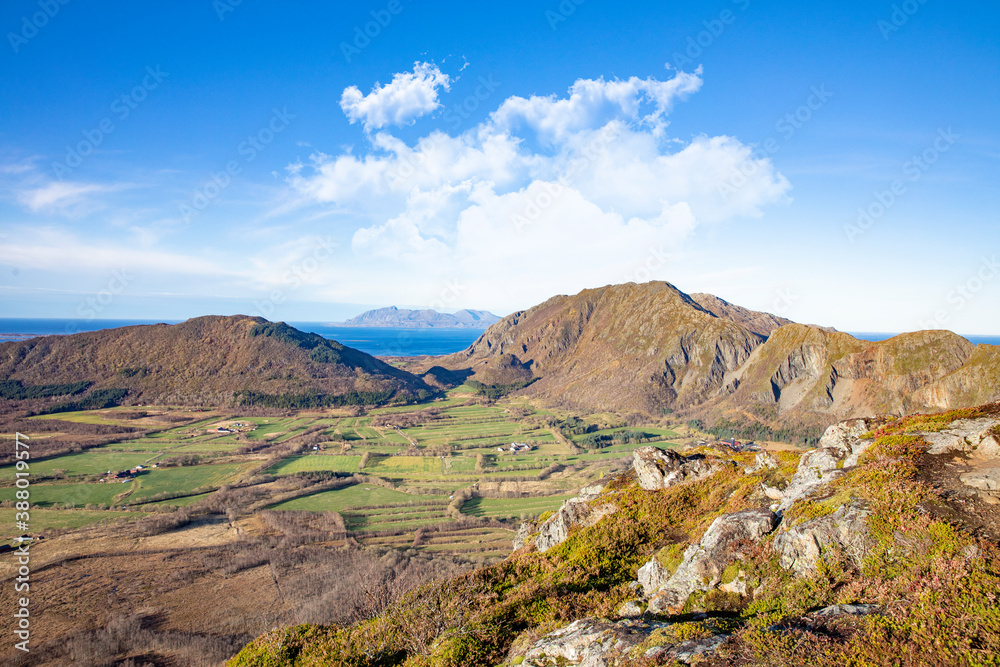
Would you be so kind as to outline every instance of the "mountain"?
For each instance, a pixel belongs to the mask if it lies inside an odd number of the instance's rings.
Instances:
[[[72,401],[89,400],[95,393],[104,398],[123,399],[128,403],[231,405],[235,402],[271,407],[306,407],[347,403],[381,403],[396,398],[424,397],[431,389],[421,379],[384,363],[367,354],[314,334],[304,333],[285,324],[247,316],[207,316],[172,325],[163,324],[125,327],[65,336],[45,336],[21,342],[0,343],[0,375],[6,386],[23,388],[21,393],[40,394],[38,387],[86,385],[86,392],[76,392]]]
[[[442,313],[429,309],[419,310],[400,309],[395,306],[368,311],[348,320],[342,326],[361,327],[413,328],[439,328],[484,329],[499,321],[499,317],[487,311],[463,309],[452,314]]]
[[[730,320],[759,335],[767,336],[780,327],[792,323],[792,321],[769,313],[749,310],[733,304],[713,295],[701,293],[694,293],[689,296],[704,309],[717,317]]]
[[[686,295],[668,282],[608,286],[553,298],[533,308],[511,314],[489,328],[467,350],[434,361],[445,369],[470,371],[473,381],[568,406],[591,410],[642,411],[657,415],[666,408],[684,415],[743,426],[756,424],[776,431],[789,425],[823,425],[858,414],[904,413],[945,409],[964,404],[980,404],[1000,399],[1000,346],[976,345],[949,331],[907,333],[879,343],[861,341],[837,330],[793,323],[783,318],[742,308],[707,294]]]

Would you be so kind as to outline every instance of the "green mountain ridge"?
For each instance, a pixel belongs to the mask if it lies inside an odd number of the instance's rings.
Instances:
[[[417,377],[393,367],[369,355],[314,334],[303,333],[283,323],[272,323],[262,318],[243,316],[206,316],[173,325],[134,326],[62,336],[49,336],[0,344],[0,377],[27,387],[65,383],[90,382],[90,392],[126,390],[128,403],[230,405],[239,400],[266,407],[297,407],[280,404],[283,396],[299,397],[299,401],[336,400],[383,402],[394,396],[406,400],[429,395],[433,390]]]

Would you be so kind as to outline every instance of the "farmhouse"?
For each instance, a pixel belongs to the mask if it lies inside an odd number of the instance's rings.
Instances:
[[[532,449],[531,445],[524,443],[511,443],[510,445],[498,447],[497,451],[501,452],[505,452],[514,453],[525,451],[529,451]]]

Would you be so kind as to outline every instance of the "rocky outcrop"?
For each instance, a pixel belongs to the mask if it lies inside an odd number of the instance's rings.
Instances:
[[[650,446],[638,448],[633,453],[633,468],[637,476],[640,487],[646,490],[654,490],[663,489],[685,481],[701,479],[714,473],[718,468],[702,455],[686,457],[671,450],[663,450]]]
[[[594,503],[605,487],[599,484],[582,488],[578,496],[567,500],[555,513],[539,526],[538,533],[534,545],[536,550],[541,553],[563,542],[568,537],[570,529],[575,526],[586,527],[594,525],[601,519],[617,510],[617,506],[612,502]],[[523,525],[515,538],[515,545],[520,543],[523,547],[534,528]]]
[[[870,422],[861,418],[832,425],[826,430],[819,443],[818,448],[802,455],[797,471],[783,491],[778,510],[783,512],[796,501],[804,498],[843,474],[843,469],[856,465],[859,457],[872,442],[871,440],[862,440],[861,436],[870,430]]]
[[[967,454],[988,458],[1000,458],[1000,445],[996,434],[1000,427],[1000,419],[992,418],[981,418],[979,419],[963,419],[957,420],[941,431],[919,434],[930,444],[928,454],[936,455],[956,453]]]
[[[516,551],[526,546],[531,536],[538,531],[535,523],[531,521],[524,521],[521,525],[518,531],[513,538],[513,550]]]
[[[699,542],[688,547],[684,554],[683,560],[671,577],[652,593],[649,610],[655,613],[664,613],[681,607],[693,592],[710,590],[721,583],[723,572],[730,563],[741,557],[739,542],[758,542],[778,525],[778,518],[772,510],[758,509],[738,512],[721,516],[714,521]]]
[[[768,336],[774,331],[784,325],[791,324],[791,320],[765,312],[753,311],[731,303],[713,295],[702,293],[693,293],[689,296],[703,308],[717,317],[729,320],[742,326],[748,330],[763,336]]]
[[[522,664],[529,667],[546,667],[560,665],[578,665],[582,667],[602,667],[609,664],[607,659],[613,651],[622,651],[631,648],[639,643],[636,637],[630,633],[627,625],[607,622],[594,619],[580,619],[539,639],[526,653]]]
[[[670,573],[664,569],[655,556],[639,569],[637,573],[638,582],[645,596],[650,597],[665,584],[670,578]]]
[[[773,455],[767,452],[758,452],[755,456],[755,462],[753,466],[746,467],[743,472],[746,474],[752,474],[767,469],[775,469],[779,467],[778,461],[774,457]]]
[[[674,661],[689,665],[698,659],[711,656],[729,637],[723,632],[693,639],[678,639],[690,635],[685,629],[693,623],[646,623],[631,619],[614,622],[591,618],[578,620],[537,640],[526,652],[521,664],[527,667],[609,667],[640,658],[654,659],[659,664],[669,664]],[[698,630],[698,634],[711,633],[712,622],[705,622]]]
[[[779,554],[781,566],[803,576],[814,570],[823,554],[832,549],[839,549],[860,564],[871,545],[871,539],[866,521],[869,512],[854,507],[842,506],[831,514],[806,521],[779,533],[774,539],[774,550]]]
[[[958,478],[963,484],[978,491],[981,498],[989,504],[1000,504],[1000,467],[993,467],[980,469],[967,473],[963,474]]]

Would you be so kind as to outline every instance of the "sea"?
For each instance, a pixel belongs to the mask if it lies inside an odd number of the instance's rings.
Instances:
[[[444,355],[467,349],[482,333],[479,329],[419,329],[364,327],[344,327],[328,323],[306,322],[288,322],[295,328],[320,335],[373,355],[393,356]],[[136,325],[161,323],[174,324],[179,320],[50,319],[28,319],[0,318],[0,342],[21,340],[44,335],[67,334]],[[848,332],[853,336],[862,340],[877,342],[899,334],[878,332]],[[967,339],[976,344],[1000,345],[1000,336],[965,335]]]
[[[896,333],[866,332],[847,332],[852,336],[860,340],[872,342],[878,342],[900,335]],[[975,344],[1000,345],[1000,336],[968,335],[963,335],[963,337]]]
[[[344,327],[327,323],[307,322],[287,322],[292,326],[302,331],[315,333],[372,355],[394,356],[443,355],[464,350],[482,334],[482,330],[466,329],[419,329],[364,327]],[[0,342],[17,341],[44,335],[61,335],[129,326],[161,323],[176,324],[180,320],[122,320],[100,319],[42,319],[0,318]]]

